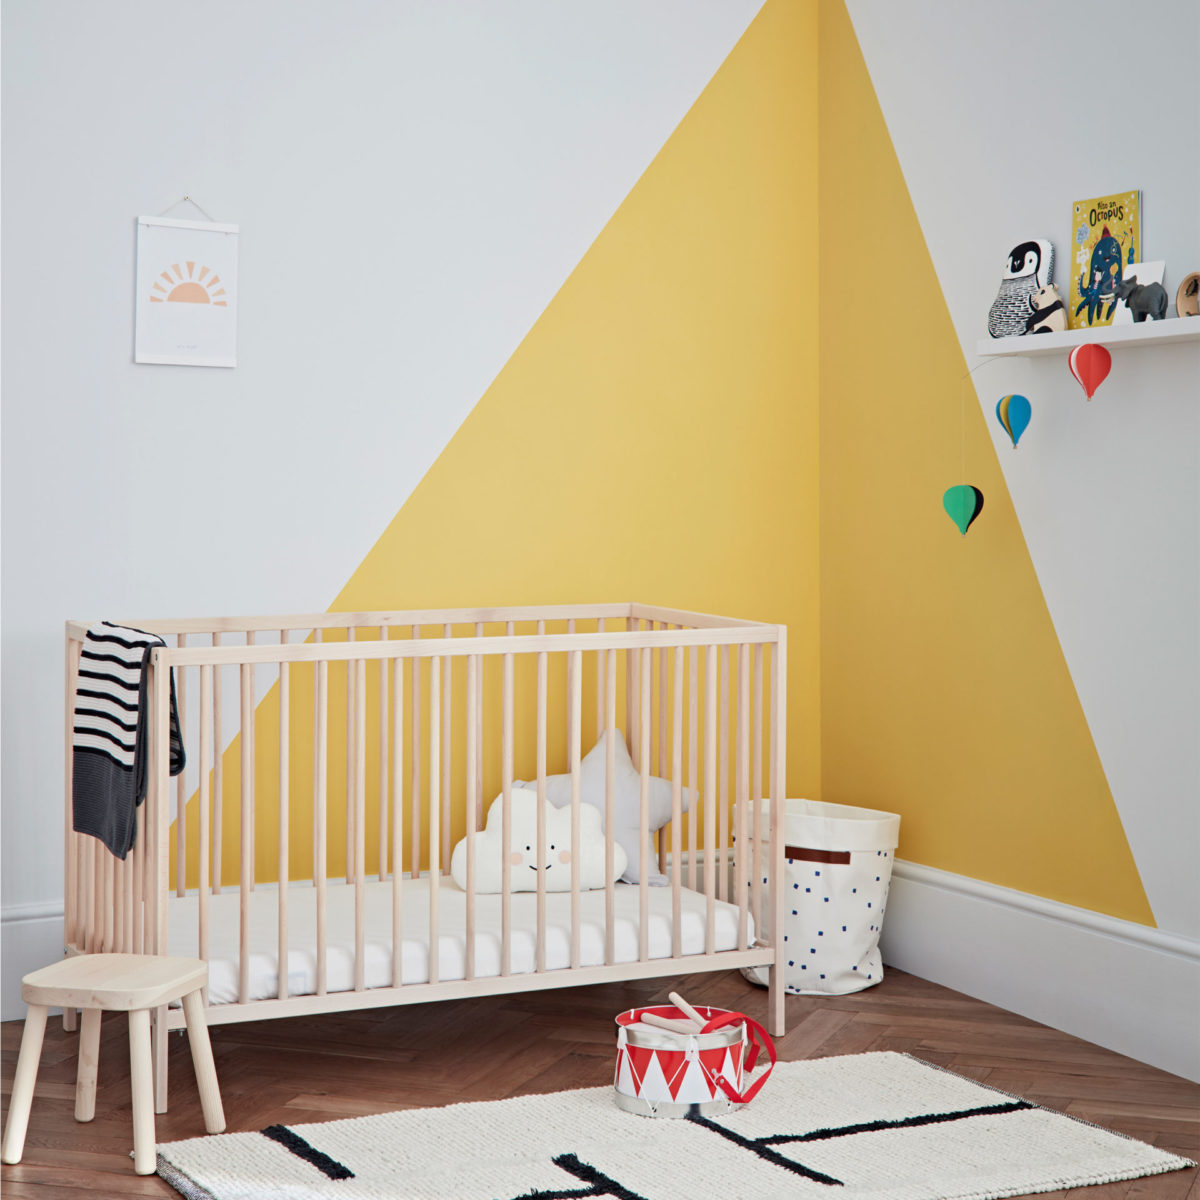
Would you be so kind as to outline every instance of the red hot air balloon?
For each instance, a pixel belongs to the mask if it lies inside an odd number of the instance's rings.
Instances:
[[[1104,346],[1093,344],[1085,344],[1072,349],[1068,362],[1070,371],[1084,390],[1088,399],[1092,398],[1096,390],[1108,375],[1111,368],[1111,355]]]

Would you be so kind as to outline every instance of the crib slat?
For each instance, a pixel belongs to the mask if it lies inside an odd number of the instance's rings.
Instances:
[[[642,729],[641,712],[644,706],[641,679],[646,652],[636,648],[632,653],[631,665],[634,682],[629,720],[631,741],[630,756],[635,768],[641,770],[644,743],[641,735]],[[643,623],[639,620],[634,623],[635,629],[640,630]]]
[[[638,827],[638,848],[640,864],[639,885],[639,961],[646,961],[649,956],[649,891],[648,876],[652,868],[649,852],[649,787],[650,765],[651,679],[651,658],[648,652],[640,652],[640,721],[639,726],[640,766],[640,811]]]
[[[753,659],[753,675],[754,709],[752,743],[753,763],[753,829],[751,841],[750,867],[751,871],[751,908],[757,930],[762,931],[762,844],[763,752],[763,647],[755,644]]]
[[[782,953],[784,845],[786,777],[785,765],[786,745],[786,628],[781,626],[778,630],[778,642],[771,650],[770,769],[770,836],[771,858],[769,891],[771,939],[776,951],[776,962],[770,969],[769,1030],[774,1037],[783,1036],[785,1029],[785,991],[783,980],[785,958]]]
[[[467,665],[466,731],[466,807],[465,826],[466,830],[465,949],[464,978],[469,981],[475,977],[475,833],[477,826],[477,811],[479,803],[478,784],[478,749],[477,745],[478,727],[476,707],[479,685],[476,661],[482,656],[470,656]]]
[[[615,960],[615,885],[614,816],[617,650],[610,650],[606,652],[606,662],[605,763],[605,808],[604,812],[606,893],[605,900],[605,963],[610,966]]]
[[[718,889],[718,899],[724,901],[728,900],[728,857],[730,820],[729,805],[729,775],[730,729],[729,724],[730,668],[729,646],[722,646],[719,653],[720,721],[719,763],[718,771],[719,776]]]
[[[73,830],[73,733],[78,667],[82,644],[68,635],[66,639],[64,696],[65,706],[64,785],[64,859],[65,866],[64,945],[79,945],[78,926],[78,915],[80,907],[78,837]],[[64,1016],[64,1028],[71,1032],[75,1026],[74,1009]]]
[[[253,882],[253,852],[250,832],[253,821],[253,745],[250,725],[253,712],[251,685],[252,666],[244,664],[240,667],[241,733],[240,749],[241,763],[240,847],[240,891],[239,954],[239,1003],[247,1003],[249,999],[250,941],[250,894]]]
[[[481,829],[485,819],[484,806],[485,802],[484,773],[484,671],[485,659],[483,655],[478,655],[476,659],[476,667],[478,675],[478,681],[476,697],[476,723],[478,743],[477,758],[477,770],[478,774],[477,791],[479,801],[478,822]],[[484,634],[483,622],[477,622],[475,626],[475,637],[482,638]]]
[[[187,801],[186,780],[186,772],[179,772],[176,783],[176,895],[183,897],[186,892],[186,806]],[[180,669],[176,682],[176,699],[178,715],[181,729],[187,731],[186,670]],[[176,645],[181,648],[187,647],[187,636],[184,632],[176,635]]]
[[[735,883],[738,906],[738,949],[748,949],[748,895],[749,891],[746,812],[749,799],[749,737],[750,659],[747,645],[739,645],[738,650],[736,781]]]
[[[278,921],[277,994],[279,999],[286,999],[288,994],[288,887],[290,875],[289,849],[290,839],[290,663],[284,662],[279,665],[278,694],[279,709],[278,758],[278,874],[277,897]],[[285,629],[281,634],[281,641],[286,641],[287,633]]]
[[[683,749],[682,736],[683,714],[683,680],[684,656],[682,647],[676,647],[673,652],[673,698],[671,771],[672,793],[671,844],[672,929],[672,957],[682,956],[682,905],[681,901],[682,879],[682,807]]]
[[[547,726],[548,656],[547,652],[539,652],[537,658],[537,733],[536,760],[538,804],[536,818],[535,846],[536,862],[544,865],[547,852],[545,818],[548,731]],[[546,872],[539,870],[537,880],[536,921],[536,972],[545,971]],[[545,621],[538,621],[538,634],[545,634]]]
[[[212,734],[211,711],[213,666],[201,666],[200,671],[199,696],[199,740],[198,751],[199,771],[198,818],[198,954],[201,959],[208,961],[209,929],[209,909],[211,885],[210,805],[211,799],[209,761],[211,753]],[[207,1005],[207,986],[204,999]]]
[[[421,659],[414,657],[411,661],[411,733],[410,737],[411,769],[411,790],[410,795],[411,817],[411,877],[416,880],[420,874],[421,810],[421,710],[422,706]],[[412,640],[418,640],[421,636],[421,627],[413,625],[412,630]]]
[[[379,771],[377,791],[378,799],[378,876],[381,883],[387,880],[388,830],[388,678],[389,659],[379,659],[378,725],[379,733]],[[379,633],[380,640],[388,641],[389,631],[387,625],[381,625]]]
[[[313,719],[314,736],[313,741],[313,786],[312,809],[313,826],[312,841],[312,881],[315,889],[319,877],[327,874],[327,862],[317,860],[317,782],[319,770],[315,732],[319,718],[319,710],[316,683],[316,666],[314,662],[314,681],[313,694],[314,698]],[[320,643],[323,639],[323,629],[318,627],[313,630],[313,643]]]
[[[128,857],[126,860],[114,859],[114,923],[113,950],[117,953],[127,953],[128,949],[125,939],[125,885]]]
[[[327,990],[327,863],[328,729],[328,662],[319,660],[316,664],[315,713],[315,746],[314,817],[316,833],[315,846],[315,857],[318,868],[316,875],[316,990],[318,995],[325,995]]]
[[[155,815],[153,854],[153,875],[155,900],[152,953],[162,956],[167,953],[169,934],[168,924],[169,866],[169,824],[167,817],[170,789],[170,668],[162,663],[164,651],[154,650],[152,654],[151,756],[149,761],[150,781],[146,803],[152,804]],[[167,1007],[163,1005],[155,1008],[152,1020],[152,1055],[156,1112],[165,1112],[167,1107]]]
[[[439,917],[438,906],[440,886],[440,833],[441,809],[439,792],[441,784],[440,743],[440,722],[439,718],[442,658],[436,657],[430,660],[429,701],[429,793],[428,848],[429,868],[427,877],[429,890],[429,983],[437,983],[439,978]]]
[[[101,921],[101,951],[112,952],[114,937],[114,923],[113,904],[114,892],[113,865],[116,860],[112,854],[106,852],[103,856],[103,871]]]
[[[256,879],[256,814],[254,802],[255,768],[256,757],[255,752],[255,725],[254,688],[256,680],[256,668],[252,664],[249,668],[249,701],[248,708],[249,752],[248,756],[251,808],[248,835],[250,870],[250,891],[254,892]],[[246,633],[246,646],[256,645],[256,632],[251,630]]]
[[[716,855],[717,795],[716,779],[717,715],[716,711],[718,674],[717,647],[713,645],[706,648],[705,682],[706,690],[704,747],[705,753],[704,815],[704,873],[706,909],[705,953],[715,952]]]
[[[345,705],[346,725],[345,748],[345,771],[346,775],[344,817],[345,833],[345,867],[344,878],[348,884],[353,877],[355,864],[355,849],[357,842],[355,826],[357,807],[354,801],[355,791],[355,776],[356,718],[356,675],[360,664],[355,660],[351,659],[346,661],[345,678]],[[356,641],[356,628],[347,628],[346,639],[349,643]]]
[[[569,763],[571,779],[571,864],[572,868],[570,964],[573,969],[580,965],[580,877],[581,855],[580,806],[581,801],[580,778],[582,708],[582,652],[577,650],[569,654],[570,694],[569,729]],[[545,859],[538,866],[543,868]],[[539,875],[545,874],[539,868]]]
[[[146,952],[145,941],[146,916],[145,881],[145,858],[147,838],[146,813],[143,811],[143,820],[139,829],[134,847],[133,889],[134,901],[133,924],[133,952],[142,953]]]
[[[221,748],[223,741],[221,668],[214,666],[212,706],[214,734],[212,752],[213,764],[213,824],[212,887],[214,893],[220,894],[222,887],[223,813],[223,757]],[[220,647],[222,642],[220,633],[213,632],[211,641],[214,647]],[[135,944],[140,943],[140,935],[136,930],[137,923],[135,919]]]
[[[625,736],[627,751],[632,758],[633,742],[634,704],[634,663],[632,651],[626,650],[624,656],[625,678],[625,701],[624,718]],[[625,620],[625,633],[636,629],[634,618],[628,617]]]
[[[442,777],[441,800],[442,805],[441,822],[441,863],[444,870],[449,870],[451,852],[452,740],[452,687],[451,674],[453,659],[447,655],[442,661],[441,720],[441,747]],[[446,639],[452,638],[452,626],[446,623],[443,630]]]
[[[596,736],[598,740],[605,730],[606,694],[606,686],[605,671],[602,667],[598,652],[597,654],[596,671]],[[597,632],[602,633],[606,631],[606,620],[603,616],[597,619]]]
[[[363,991],[365,986],[365,815],[366,723],[366,660],[355,660],[354,665],[354,727],[355,731],[353,808],[354,814],[353,875],[355,922],[354,991]]]
[[[700,819],[701,793],[698,771],[698,702],[699,648],[694,646],[689,649],[688,664],[689,689],[688,730],[688,783],[694,794],[688,822],[689,863],[688,874],[688,887],[693,891],[697,890],[698,874],[698,827]]]
[[[403,671],[402,659],[392,661],[392,719],[391,824],[392,846],[391,860],[392,902],[392,986],[402,986],[403,960],[402,950],[403,942],[402,904],[403,882]]]
[[[666,648],[661,648],[656,653],[659,685],[657,713],[658,731],[655,774],[661,777],[666,775],[668,753],[667,748],[668,726],[668,652]],[[667,868],[667,832],[661,828],[658,832],[658,870],[665,875]],[[660,628],[667,631],[673,627],[667,622],[662,622]]]
[[[502,743],[502,816],[501,837],[502,859],[501,926],[501,976],[508,976],[511,972],[511,864],[510,860],[511,834],[511,796],[513,775],[513,654],[503,654]]]

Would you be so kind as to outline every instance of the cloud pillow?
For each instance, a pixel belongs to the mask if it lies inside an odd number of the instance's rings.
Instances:
[[[621,731],[616,729],[614,751],[614,837],[624,849],[628,862],[621,879],[629,883],[640,882],[640,818],[641,776],[631,760]],[[593,807],[603,816],[605,804],[606,730],[580,765],[580,791],[582,803]],[[668,780],[651,776],[649,782],[649,830],[656,831],[669,822],[672,814],[672,783]],[[546,780],[546,799],[557,808],[571,804],[571,775],[548,776]],[[649,885],[664,886],[668,883],[666,876],[658,872],[651,840],[645,838]],[[682,788],[682,812],[689,811],[695,795],[694,789]],[[536,789],[536,782],[519,781],[515,786]]]
[[[570,891],[574,869],[578,866],[581,890],[605,887],[605,841],[598,809],[583,803],[580,808],[580,863],[571,862],[571,807],[557,808],[548,802],[545,806],[545,856],[539,870],[536,842],[538,796],[536,790],[514,786],[511,793],[511,840],[507,851],[511,860],[510,887],[512,891],[536,891],[540,874],[544,874],[547,891]],[[467,835],[475,839],[475,892],[481,894],[502,892],[505,852],[502,840],[503,795],[491,802],[484,830]],[[467,839],[458,842],[451,857],[451,875],[457,885],[466,891]],[[614,844],[614,877],[620,877],[626,866],[626,853],[620,844]]]

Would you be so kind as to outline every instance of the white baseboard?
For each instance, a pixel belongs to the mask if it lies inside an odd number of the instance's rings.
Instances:
[[[24,1019],[25,1005],[21,998],[21,980],[24,975],[61,958],[63,953],[63,906],[61,900],[51,902],[8,906],[2,911],[0,945],[0,1021]]]
[[[1184,1077],[1200,1082],[1200,942],[903,860],[896,859],[881,943],[885,963]]]

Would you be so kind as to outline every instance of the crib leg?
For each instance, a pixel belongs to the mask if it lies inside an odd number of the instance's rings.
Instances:
[[[167,1010],[164,1006],[153,1011],[152,1050],[155,1112],[162,1115],[168,1111],[167,1079],[167,1059],[169,1032],[166,1021]]]
[[[785,1005],[786,991],[782,962],[769,966],[768,1021],[768,1030],[773,1038],[783,1037],[786,1031]]]

